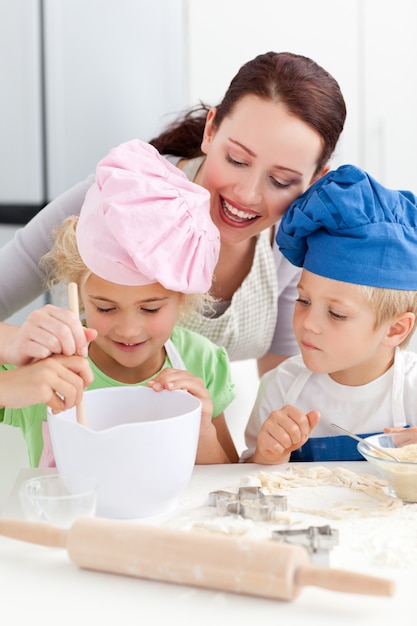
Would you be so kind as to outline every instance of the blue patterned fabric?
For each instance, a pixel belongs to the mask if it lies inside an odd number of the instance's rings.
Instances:
[[[364,457],[357,451],[357,442],[352,438],[344,435],[337,436],[311,438],[300,448],[292,452],[290,462],[315,462],[338,461],[365,461]],[[361,434],[360,437],[366,437],[377,433]]]

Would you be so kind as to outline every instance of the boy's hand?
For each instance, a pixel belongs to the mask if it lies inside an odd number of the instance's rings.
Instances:
[[[257,439],[257,446],[254,454],[251,460],[255,463],[264,464],[275,464],[288,462],[292,451],[302,446],[308,439],[312,430],[316,425],[321,417],[318,411],[313,410],[306,414],[292,405],[288,405],[279,410],[272,411],[268,418],[263,424]]]
[[[385,434],[395,434],[395,443],[402,446],[416,443],[416,437],[417,427],[408,427],[404,428],[398,427],[387,427],[383,429]]]

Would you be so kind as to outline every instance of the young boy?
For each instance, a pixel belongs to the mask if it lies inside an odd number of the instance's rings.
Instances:
[[[337,435],[332,422],[364,437],[391,427],[417,426],[417,354],[404,350],[413,332],[417,310],[417,198],[411,192],[388,190],[365,172],[351,165],[344,165],[320,179],[291,207],[282,219],[276,240],[284,256],[297,266],[303,267],[293,319],[293,325],[301,355],[289,359],[263,376],[255,404],[245,432],[247,447],[240,460],[264,464],[275,464],[290,461],[334,461],[362,459],[351,437]]]

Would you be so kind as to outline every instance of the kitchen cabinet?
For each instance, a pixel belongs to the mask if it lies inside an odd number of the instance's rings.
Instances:
[[[45,53],[47,129],[48,181],[48,198],[54,197],[93,171],[98,160],[104,156],[112,146],[134,138],[149,140],[166,124],[170,114],[176,114],[185,107],[185,54],[184,9],[183,0],[59,0],[45,0]]]
[[[6,221],[10,206],[17,207],[21,220],[42,202],[44,196],[42,172],[42,91],[40,25],[39,0],[1,0],[0,5],[0,76],[2,88],[0,103],[0,135],[1,139],[0,168],[0,222]]]
[[[183,0],[63,0],[0,0],[0,76],[2,87],[0,103],[0,246],[8,242],[18,227],[24,224],[47,202],[86,177],[112,146],[136,137],[149,140],[175,115],[185,107],[186,90],[185,55],[186,38]],[[7,321],[21,323],[32,309],[45,304],[42,296]]]
[[[144,140],[150,140],[167,121],[185,107],[185,25],[183,0],[63,0],[0,0],[0,74],[2,85],[2,97],[0,103],[0,132],[2,147],[0,154],[0,223],[21,224],[46,203],[88,175],[112,146],[137,137]]]

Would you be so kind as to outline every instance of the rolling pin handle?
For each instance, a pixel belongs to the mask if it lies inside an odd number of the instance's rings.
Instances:
[[[351,593],[384,596],[392,596],[395,591],[395,586],[394,582],[390,580],[338,569],[317,567],[312,565],[307,564],[300,567],[296,574],[296,587],[313,586],[324,588],[330,590]]]

